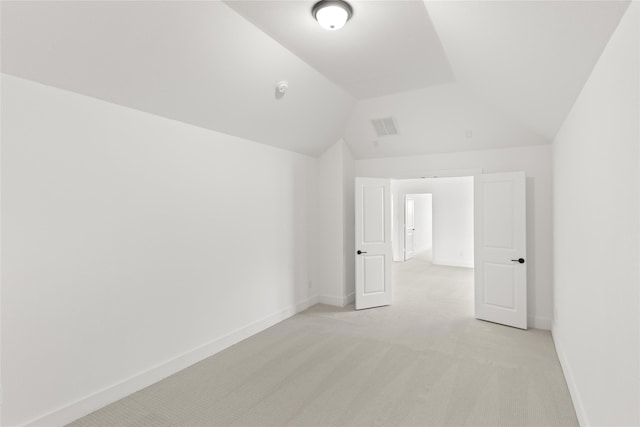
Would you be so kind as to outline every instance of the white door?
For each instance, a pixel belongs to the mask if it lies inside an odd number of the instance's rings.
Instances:
[[[356,178],[355,187],[356,221],[355,232],[356,290],[355,301],[356,309],[363,309],[391,304],[391,265],[392,257],[391,234],[391,203],[390,180],[374,178]]]
[[[404,260],[406,261],[414,257],[414,243],[415,221],[415,200],[409,197],[410,196],[405,196],[405,236],[404,243],[405,241]]]
[[[475,176],[474,184],[475,250],[475,314],[476,318],[519,328],[527,329],[526,240],[526,185],[524,172],[513,173],[485,174]]]

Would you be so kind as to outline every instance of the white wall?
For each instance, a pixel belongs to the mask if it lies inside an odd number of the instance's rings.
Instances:
[[[394,195],[394,212],[399,212],[395,217],[394,260],[403,260],[404,238],[404,198],[406,194],[417,193],[431,193],[433,205],[433,264],[466,267],[473,267],[474,236],[473,231],[473,177],[449,177],[447,178],[433,178],[406,180],[392,180],[392,191]]]
[[[527,262],[529,266],[527,270],[529,326],[550,330],[552,314],[552,228],[551,145],[541,145],[517,148],[461,152],[411,157],[402,157],[360,160],[356,161],[356,176],[382,177],[399,179],[426,176],[433,176],[432,172],[437,171],[439,176],[464,175],[470,170],[482,170],[486,173],[496,172],[525,171],[527,179]]]
[[[13,77],[2,76],[2,346],[3,426],[14,426],[38,419],[40,425],[60,425],[151,383],[283,319],[315,302],[316,290],[308,287],[315,256],[307,230],[315,229],[313,207],[317,193],[317,160]]]
[[[414,223],[415,227],[414,234],[414,251],[417,253],[432,249],[433,232],[432,227],[432,194],[408,194],[409,197],[414,200]]]
[[[344,205],[343,154],[340,141],[327,149],[319,159],[319,183],[320,187],[319,202],[319,208],[320,222],[317,235],[317,239],[320,250],[320,260],[318,274],[320,298],[323,303],[327,304],[343,306],[345,268],[344,257]]]
[[[355,246],[354,161],[351,153],[344,141],[340,140],[325,151],[319,159],[319,171],[320,193],[319,202],[320,224],[317,231],[317,240],[320,245],[319,285],[320,299],[322,303],[339,306],[343,306],[353,301],[355,286],[355,269],[354,258]]]
[[[640,426],[640,274],[638,270],[640,254],[639,162],[640,128],[640,4],[631,5],[603,53],[553,144],[554,166],[555,288],[554,295],[557,314],[553,325],[553,335],[581,424],[597,426]]]
[[[347,304],[355,301],[355,199],[355,160],[348,146],[342,141],[343,154],[344,202],[344,263],[345,267],[344,290],[344,303]]]

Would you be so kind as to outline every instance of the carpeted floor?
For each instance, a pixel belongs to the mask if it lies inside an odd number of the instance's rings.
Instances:
[[[73,427],[94,426],[434,426],[577,426],[578,422],[549,332],[532,329],[525,331],[473,319],[473,273],[472,269],[433,266],[427,252],[410,261],[394,265],[394,301],[392,306],[355,312],[353,306],[342,308],[318,305],[160,382],[72,423]]]

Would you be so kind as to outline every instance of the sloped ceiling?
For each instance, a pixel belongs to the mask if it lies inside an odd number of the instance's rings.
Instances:
[[[550,140],[554,137],[580,92],[605,46],[630,2],[622,1],[464,1],[459,2],[425,1],[426,6],[451,62],[458,82],[471,90],[488,103],[508,112],[515,119]]]
[[[629,1],[353,1],[354,17],[341,31],[323,31],[311,17],[312,0],[229,0],[225,3],[217,1],[2,2],[2,68],[3,72],[218,131],[310,155],[318,155],[342,136],[358,158],[397,156],[551,143],[627,6]],[[369,120],[392,116],[400,128],[400,135],[377,138]],[[275,82],[288,79],[290,88],[283,100],[275,98]]]
[[[357,158],[386,157],[543,144],[550,144],[567,115],[613,31],[628,6],[628,1],[372,1],[353,1],[354,17],[341,31],[326,32],[315,23],[310,13],[313,1],[262,1],[226,0],[234,9],[353,95],[359,100],[343,137]],[[400,135],[377,137],[370,120],[394,117],[400,130]]]
[[[244,19],[222,2],[212,1],[177,2],[173,1],[142,1],[84,2],[80,1],[10,2],[2,1],[2,72],[195,125],[309,155],[318,155],[341,137],[355,104],[352,96]],[[289,81],[289,90],[283,98],[276,99],[276,83],[282,80]]]
[[[275,0],[225,0],[232,8],[357,98],[366,99],[454,81],[454,76],[439,39],[421,0],[387,1],[351,1],[355,16],[339,31],[330,32],[321,28],[312,16],[311,10],[316,0],[279,1]]]
[[[537,133],[479,99],[459,84],[450,83],[359,102],[346,130],[344,139],[348,142],[356,158],[394,157],[400,155],[420,155],[425,154],[545,144],[549,141]],[[377,138],[370,118],[394,117],[400,132],[395,136],[385,136]]]

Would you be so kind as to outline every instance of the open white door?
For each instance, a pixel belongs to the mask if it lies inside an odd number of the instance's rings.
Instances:
[[[524,171],[512,173],[484,174],[475,176],[474,184],[475,250],[475,314],[476,318],[519,328],[527,329],[526,240],[526,184]]]
[[[356,206],[355,242],[356,280],[355,303],[356,309],[363,309],[391,304],[392,295],[391,282],[391,267],[392,257],[391,234],[391,203],[390,180],[374,178],[356,178],[355,187]]]
[[[406,261],[414,257],[414,243],[415,221],[415,200],[409,196],[405,196],[405,239],[404,260]]]

